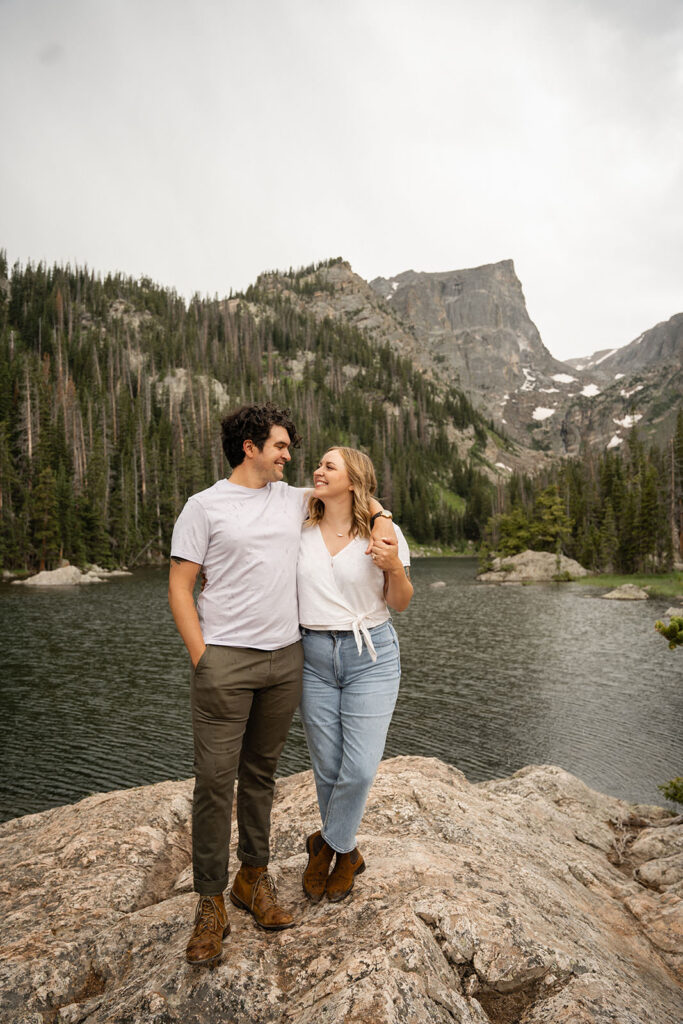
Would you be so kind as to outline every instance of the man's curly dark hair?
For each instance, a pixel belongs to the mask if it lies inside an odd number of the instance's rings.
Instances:
[[[280,426],[288,431],[292,447],[298,447],[301,440],[288,409],[279,409],[272,403],[268,402],[263,405],[245,405],[228,414],[221,422],[223,451],[231,467],[235,468],[243,462],[245,456],[243,445],[246,440],[251,440],[261,452],[273,426]]]

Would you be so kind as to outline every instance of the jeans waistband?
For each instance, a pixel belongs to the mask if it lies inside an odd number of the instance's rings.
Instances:
[[[304,626],[300,626],[300,631],[302,635],[312,635],[335,636],[355,636],[355,631],[352,629],[312,629]],[[385,621],[375,626],[368,627],[368,631],[371,635],[391,623],[391,618],[387,618]]]

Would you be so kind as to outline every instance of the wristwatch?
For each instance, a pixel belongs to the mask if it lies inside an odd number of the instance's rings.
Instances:
[[[393,518],[391,511],[384,509],[375,513],[371,516],[370,521],[371,529],[374,524],[375,520],[380,517],[385,518],[392,520]]]

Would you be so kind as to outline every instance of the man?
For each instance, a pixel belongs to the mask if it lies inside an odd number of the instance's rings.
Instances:
[[[169,600],[174,619],[192,661],[191,699],[195,757],[192,833],[194,888],[199,894],[194,927],[185,955],[191,964],[209,963],[220,956],[223,938],[230,931],[223,896],[228,880],[228,861],[234,781],[237,776],[238,857],[241,863],[229,894],[233,904],[251,913],[262,928],[277,930],[293,926],[293,916],[279,904],[274,883],[268,871],[270,822],[276,766],[301,694],[302,657],[296,596],[296,567],[301,529],[309,491],[283,483],[283,470],[300,438],[288,414],[269,403],[263,406],[243,406],[222,420],[223,450],[232,468],[232,476],[189,498],[177,521],[172,540]],[[207,582],[195,608],[193,591],[200,568]],[[375,521],[374,537],[386,536],[387,518]]]

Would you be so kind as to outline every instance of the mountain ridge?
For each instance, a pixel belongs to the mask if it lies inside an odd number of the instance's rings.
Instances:
[[[535,493],[560,481],[561,474],[594,474],[596,460],[612,473],[611,450],[629,440],[624,462],[634,499],[627,509],[614,507],[619,529],[629,527],[644,498],[645,450],[680,407],[680,315],[646,332],[626,355],[628,373],[615,373],[606,356],[595,376],[553,360],[529,316],[512,261],[437,275],[404,272],[400,281],[370,285],[339,258],[298,270],[265,272],[245,292],[223,300],[195,298],[187,305],[174,291],[140,280],[68,267],[15,264],[10,277],[4,252],[0,257],[0,568],[46,568],[65,558],[78,564],[127,564],[149,551],[153,560],[164,557],[172,526],[186,496],[209,485],[225,472],[217,425],[227,407],[268,399],[291,409],[305,436],[292,462],[289,481],[303,486],[322,452],[333,443],[365,448],[375,462],[380,493],[416,542],[466,548],[481,541],[491,517],[522,501],[533,524]],[[582,517],[572,542],[579,551],[587,530],[608,529],[598,508],[588,526]],[[674,480],[657,443],[650,467],[659,481]],[[655,495],[665,519],[673,523],[674,507],[661,486]],[[581,453],[582,470],[558,457]],[[609,549],[590,534],[585,550]],[[460,384],[463,372],[469,374],[470,398]],[[647,435],[639,440],[630,429],[637,424]]]
[[[293,273],[274,272],[260,276],[256,286],[288,295],[319,318],[328,316],[349,322],[380,344],[388,340],[394,349],[410,359],[435,382],[462,388],[475,405],[524,449],[546,452],[550,455],[577,454],[583,444],[614,447],[623,443],[631,427],[638,423],[656,441],[671,433],[683,380],[679,365],[683,362],[683,313],[659,324],[620,349],[603,351],[588,359],[557,360],[546,347],[527,310],[523,290],[511,259],[462,270],[426,273],[408,270],[389,278],[380,276],[368,282],[354,272],[350,264],[339,258],[303,272],[296,294],[290,289]],[[666,356],[670,366],[660,365]]]

